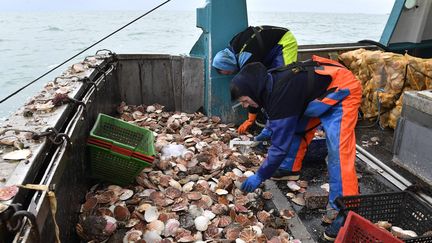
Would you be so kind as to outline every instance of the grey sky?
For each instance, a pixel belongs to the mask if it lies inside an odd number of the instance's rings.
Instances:
[[[308,0],[247,0],[249,11],[269,11],[304,12],[326,12],[349,13],[371,13],[384,14],[390,12],[394,2],[394,0]],[[98,10],[148,10],[165,0],[125,0],[121,1],[117,0],[0,0],[0,11],[75,11]],[[162,8],[165,10],[192,10],[204,4],[206,0],[173,0]]]

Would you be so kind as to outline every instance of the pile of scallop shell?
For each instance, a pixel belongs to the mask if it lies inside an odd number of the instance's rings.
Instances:
[[[165,112],[161,105],[143,106],[128,106],[122,103],[118,109],[123,120],[148,128],[155,133],[155,146],[158,154],[152,168],[145,168],[136,179],[136,184],[123,187],[115,185],[105,186],[96,184],[88,193],[81,209],[80,220],[76,227],[78,233],[85,241],[130,242],[279,242],[300,242],[291,238],[288,232],[288,216],[268,208],[272,194],[259,188],[253,193],[245,193],[240,190],[241,183],[256,170],[264,158],[262,154],[251,152],[244,154],[228,147],[229,140],[238,137],[234,125],[220,123],[220,117],[207,117],[200,113],[190,114],[175,112]],[[251,140],[249,136],[240,136],[241,140]]]

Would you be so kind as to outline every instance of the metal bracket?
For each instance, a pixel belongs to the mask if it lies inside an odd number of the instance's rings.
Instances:
[[[96,83],[92,81],[87,77],[83,77],[85,78],[82,78],[77,81],[82,82],[83,82],[83,83],[92,85],[97,92],[98,89]]]
[[[40,242],[40,235],[39,228],[36,221],[36,217],[33,213],[23,210],[19,210],[21,211],[16,211],[9,220],[7,224],[7,227],[9,231],[17,231],[21,228],[23,219],[25,216],[31,223],[31,232],[34,234],[36,242]]]

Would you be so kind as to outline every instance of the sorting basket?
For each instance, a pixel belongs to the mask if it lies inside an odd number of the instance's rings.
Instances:
[[[154,158],[152,156],[155,154],[153,133],[149,130],[100,113],[91,133],[87,144],[90,152],[91,168],[92,177],[123,185],[130,184],[145,166],[150,166]]]
[[[343,227],[341,228],[335,241],[335,243],[379,243],[402,243],[402,241],[393,236],[388,230],[381,229],[376,226],[371,222],[363,217],[352,211],[350,211]]]
[[[352,211],[373,222],[382,221],[389,221],[392,225],[400,227],[406,230],[414,230],[420,237],[411,238],[403,241],[408,242],[432,242],[432,236],[420,236],[423,234],[428,231],[432,230],[432,209],[424,203],[416,198],[411,192],[407,191],[398,192],[364,195],[343,197],[336,200],[342,210],[347,210]]]
[[[105,142],[110,143],[116,146],[121,148],[151,156],[155,155],[154,144],[154,138],[153,133],[149,130],[126,122],[119,119],[114,118],[104,114],[99,114],[97,120],[90,133],[90,138],[101,140]]]

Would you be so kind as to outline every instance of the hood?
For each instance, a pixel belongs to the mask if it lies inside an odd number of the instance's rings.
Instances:
[[[261,107],[263,107],[264,98],[266,87],[266,83],[268,76],[267,70],[265,66],[258,62],[248,64],[242,68],[238,74],[232,79],[231,84],[231,95],[232,99],[237,99],[242,96],[249,96],[253,100]]]
[[[234,71],[234,72],[238,71],[238,65],[237,60],[235,55],[229,48],[225,48],[217,53],[213,59],[213,64],[212,62],[213,67],[214,67],[220,70],[230,71]]]

